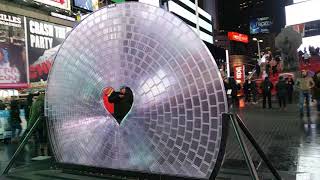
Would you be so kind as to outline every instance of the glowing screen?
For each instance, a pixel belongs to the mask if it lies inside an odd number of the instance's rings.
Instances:
[[[76,27],[72,31],[61,46],[56,57],[49,77],[46,98],[46,114],[48,118],[49,133],[55,156],[58,162],[122,170],[126,170],[183,177],[209,179],[214,170],[219,168],[223,154],[221,150],[225,143],[221,140],[224,129],[222,127],[222,113],[227,111],[226,99],[222,80],[215,62],[212,56],[204,44],[189,26],[172,14],[160,8],[136,2],[118,4],[113,7],[100,9],[87,17]],[[129,86],[134,96],[134,100],[130,111],[119,125],[115,119],[105,107],[103,97],[106,88],[111,87],[118,91],[121,86]]]
[[[304,2],[303,2],[291,5],[285,7],[286,15],[286,26],[294,25],[319,20],[320,18],[319,13],[320,1],[318,0],[312,0]]]

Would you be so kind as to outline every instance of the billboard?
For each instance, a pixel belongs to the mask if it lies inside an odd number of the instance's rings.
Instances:
[[[30,82],[37,82],[41,80],[46,81],[49,71],[51,67],[51,63],[53,59],[55,54],[58,50],[60,45],[63,41],[68,33],[72,28],[64,26],[53,24],[48,22],[36,20],[31,18],[27,18],[27,27],[28,49],[29,71]]]
[[[242,42],[244,43],[248,43],[249,41],[248,35],[244,34],[242,34],[235,32],[228,32],[228,39],[234,41]]]
[[[286,26],[289,26],[298,24],[302,24],[308,22],[319,20],[320,20],[319,12],[320,2],[319,0],[311,0],[309,1],[303,2],[291,5],[285,7],[286,19]]]
[[[250,34],[266,33],[270,33],[272,26],[273,23],[270,17],[263,17],[259,18],[256,18],[251,20],[250,23]]]
[[[87,10],[92,11],[99,9],[99,1],[97,0],[74,0],[74,6]]]
[[[24,17],[0,11],[0,88],[17,87],[15,88],[27,87],[27,62],[25,54],[25,38],[24,21]]]
[[[307,37],[306,37],[302,39],[302,43],[298,50],[299,51],[305,52],[304,51],[305,48],[307,52],[310,53],[309,51],[309,47],[313,47],[315,48],[320,47],[320,35],[315,36]]]
[[[70,7],[70,0],[33,0],[33,1],[42,3],[48,5],[58,8],[68,10],[72,9]]]

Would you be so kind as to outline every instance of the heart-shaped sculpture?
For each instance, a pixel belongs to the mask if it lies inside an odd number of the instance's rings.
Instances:
[[[96,167],[135,171],[182,177],[190,177],[198,179],[205,179],[214,178],[220,166],[224,153],[224,130],[221,116],[228,109],[222,80],[214,60],[207,48],[195,32],[176,16],[165,10],[141,3],[130,2],[118,4],[109,8],[103,8],[92,13],[73,29],[60,48],[55,58],[49,77],[46,98],[46,113],[48,117],[48,128],[55,158],[59,163],[77,164]],[[124,121],[119,125],[111,114],[107,113],[101,95],[106,87],[120,88],[122,84],[131,88],[134,93],[134,104]]]
[[[112,87],[108,87],[103,90],[103,95],[102,93],[103,98],[103,102],[106,109],[116,120],[119,124],[120,125],[122,121],[127,115],[132,107],[133,101],[133,95],[132,90],[128,87],[121,87],[120,91],[116,92]]]

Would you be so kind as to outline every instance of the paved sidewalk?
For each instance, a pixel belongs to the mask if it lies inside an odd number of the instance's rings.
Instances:
[[[296,176],[296,179],[315,180],[319,179],[320,175],[320,129],[318,113],[313,109],[311,118],[304,117],[302,120],[299,116],[298,106],[294,104],[289,105],[286,111],[282,111],[278,108],[268,109],[262,109],[260,104],[256,105],[250,105],[237,111],[259,144],[265,152],[277,170],[292,175],[289,179]],[[233,131],[233,129],[230,129],[229,134],[225,159],[223,169],[232,169],[238,171],[247,171],[247,167],[241,151]],[[248,148],[251,153],[254,162],[260,173],[263,172],[269,172],[259,156],[248,141],[247,142]],[[276,108],[276,103],[272,105]]]
[[[238,110],[239,114],[273,164],[284,179],[309,180],[318,180],[320,176],[320,119],[318,113],[313,109],[311,118],[299,119],[298,106],[295,104],[289,105],[287,111],[281,111],[277,108],[271,109],[262,109],[260,104],[256,105],[248,105],[244,108]],[[217,180],[247,180],[251,179],[241,151],[232,129],[230,129],[228,139],[226,153],[224,163]],[[248,147],[258,171],[261,180],[270,180],[274,178],[248,141],[247,143]],[[17,147],[17,144],[8,144],[10,145],[0,144],[0,168],[2,172]],[[18,164],[30,163],[32,158],[35,154],[35,147],[29,144],[24,153],[18,160]]]

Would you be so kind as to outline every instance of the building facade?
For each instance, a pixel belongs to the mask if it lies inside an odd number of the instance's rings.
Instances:
[[[263,41],[260,45],[262,51],[267,50],[275,51],[275,45],[274,41],[276,36],[281,30],[285,25],[285,13],[284,6],[290,2],[284,1],[278,1],[256,0],[219,0],[218,2],[219,16],[218,14],[219,28],[219,36],[226,36],[228,32],[233,31],[249,35],[249,40],[248,44],[230,42],[229,49],[232,54],[243,55],[248,56],[248,59],[254,58],[258,58],[258,53],[257,42],[252,40],[255,38]],[[219,45],[224,42],[219,43],[220,39],[224,39],[220,37],[219,39],[215,39]]]

